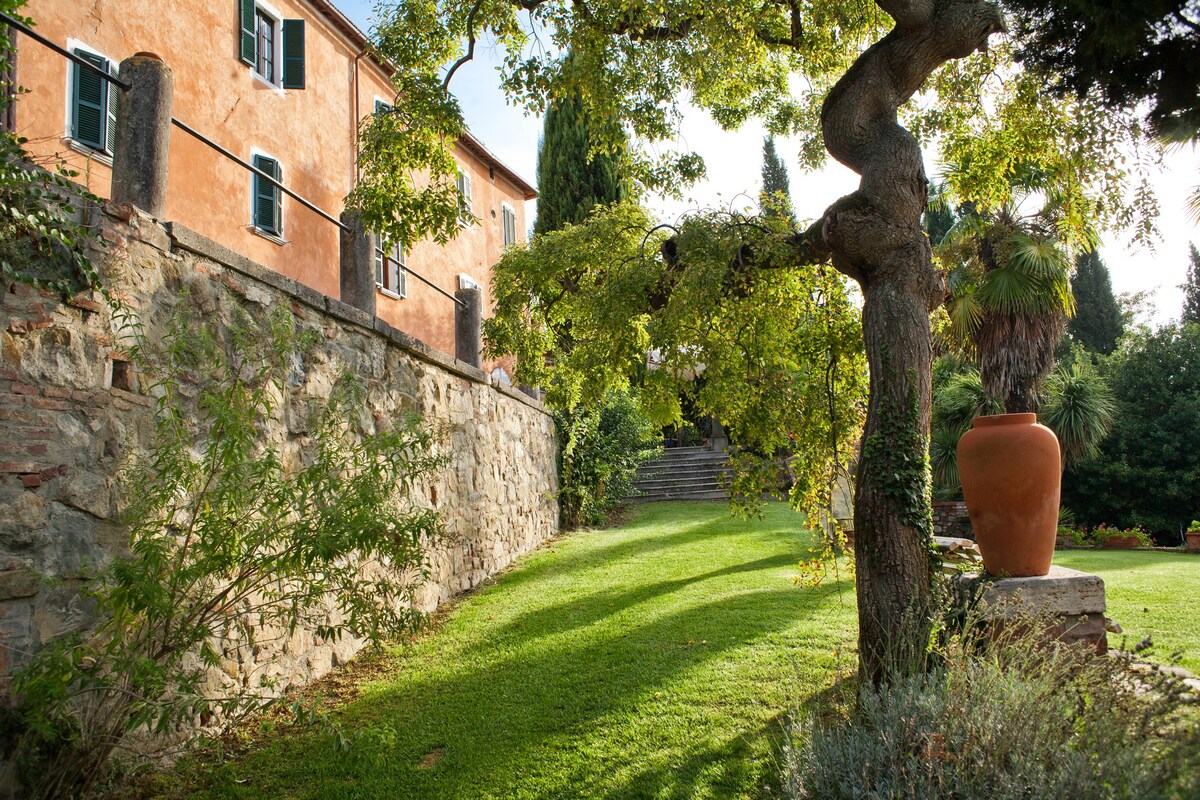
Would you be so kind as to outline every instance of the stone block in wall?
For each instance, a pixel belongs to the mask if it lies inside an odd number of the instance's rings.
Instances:
[[[114,246],[95,255],[115,294],[151,335],[175,309],[186,286],[189,304],[213,326],[228,326],[239,308],[262,318],[271,308],[290,308],[298,323],[322,334],[313,354],[294,363],[287,378],[288,397],[270,423],[268,433],[287,463],[302,464],[315,409],[324,405],[343,370],[356,374],[367,390],[362,422],[370,429],[386,428],[414,410],[451,433],[453,463],[417,492],[419,502],[439,511],[455,537],[431,557],[431,579],[418,593],[418,606],[427,611],[494,574],[557,532],[554,424],[541,403],[490,383],[487,376],[374,319],[366,317],[180,227],[161,224],[133,210],[111,207],[100,224]],[[28,653],[47,637],[89,624],[88,608],[72,603],[69,582],[61,594],[41,588],[30,595],[25,569],[40,570],[58,578],[79,582],[127,548],[125,533],[115,521],[119,492],[114,478],[122,461],[144,450],[152,435],[151,403],[134,379],[117,386],[113,365],[124,345],[106,307],[82,297],[60,306],[55,298],[37,292],[0,286],[0,589],[0,635],[9,646]],[[228,643],[223,669],[212,676],[213,689],[258,675],[278,677],[281,686],[309,680],[352,657],[362,642],[319,643],[308,631],[249,644]],[[1,676],[12,664],[0,664]]]

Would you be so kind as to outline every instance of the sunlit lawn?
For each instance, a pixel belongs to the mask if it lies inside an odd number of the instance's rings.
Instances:
[[[854,669],[854,601],[850,583],[803,589],[792,582],[810,540],[797,515],[778,503],[767,508],[764,521],[732,520],[724,503],[676,503],[641,506],[621,528],[572,534],[532,554],[494,584],[462,601],[433,634],[394,648],[386,678],[369,683],[335,718],[356,742],[348,757],[339,753],[329,733],[288,731],[260,736],[249,752],[222,765],[202,767],[201,797],[276,798],[471,798],[753,798],[773,795],[782,719],[796,704],[831,685],[837,672]]]
[[[1055,564],[1100,575],[1106,586],[1107,615],[1123,627],[1123,635],[1109,635],[1110,646],[1121,647],[1123,637],[1130,648],[1149,634],[1154,644],[1153,659],[1165,663],[1175,651],[1182,651],[1181,666],[1200,674],[1200,555],[1136,550],[1067,550],[1055,552]]]

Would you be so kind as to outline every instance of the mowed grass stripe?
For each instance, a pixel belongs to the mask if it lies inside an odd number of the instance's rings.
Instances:
[[[517,568],[458,604],[433,633],[394,647],[386,678],[371,681],[335,717],[356,743],[349,756],[340,754],[328,734],[301,731],[261,737],[251,752],[208,772],[194,796],[218,798],[339,798],[753,798],[773,796],[781,720],[796,704],[831,685],[837,671],[853,670],[855,623],[852,584],[802,588],[792,582],[812,540],[796,514],[780,503],[767,506],[763,520],[734,520],[723,503],[665,503],[639,507],[621,528],[570,534],[524,558]]]

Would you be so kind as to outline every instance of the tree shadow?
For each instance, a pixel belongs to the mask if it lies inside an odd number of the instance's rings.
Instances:
[[[650,760],[657,765],[636,775],[628,774],[628,748],[653,748],[674,714],[697,732],[714,709],[679,703],[658,714],[656,692],[684,673],[720,659],[730,660],[733,650],[776,635],[831,600],[837,587],[800,588],[786,587],[750,591],[696,605],[566,647],[500,649],[484,656],[489,644],[481,641],[463,653],[462,659],[427,679],[403,681],[367,692],[341,714],[346,731],[388,730],[390,735],[358,742],[353,759],[338,758],[327,736],[295,736],[282,743],[290,755],[270,758],[271,770],[260,770],[258,757],[249,757],[236,771],[257,785],[227,787],[219,796],[255,797],[496,798],[692,797],[687,788],[706,785],[711,796],[722,796],[772,771],[747,758],[746,737],[704,745],[681,761],[670,750]],[[623,718],[637,712],[635,741],[615,742],[595,737],[608,717]],[[782,556],[716,571],[716,575],[775,566],[786,558]],[[644,589],[647,597],[668,590],[675,580]],[[628,605],[643,593],[634,591],[615,601]],[[432,752],[438,754],[435,767],[422,768]],[[681,582],[704,580],[709,574]]]
[[[711,508],[717,501],[697,505],[695,512],[698,516],[694,522],[683,521],[677,524],[672,522],[672,530],[666,533],[644,536],[630,535],[642,527],[656,525],[658,521],[644,512],[624,528],[610,531],[614,537],[619,535],[620,539],[610,544],[569,553],[561,553],[552,559],[544,559],[536,563],[523,565],[520,570],[504,577],[506,586],[515,587],[544,578],[547,574],[566,575],[604,563],[612,563],[650,555],[667,549],[702,543],[714,537],[744,535],[746,531],[731,530],[731,520],[712,521]],[[806,544],[811,541],[811,534],[801,523],[801,517],[797,514],[795,532]],[[564,540],[569,541],[574,535],[605,536],[609,530],[595,530],[568,533]],[[757,521],[747,519],[744,524],[748,530]]]

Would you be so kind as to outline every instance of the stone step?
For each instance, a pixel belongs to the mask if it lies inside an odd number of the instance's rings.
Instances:
[[[637,480],[679,476],[703,476],[708,477],[730,472],[730,467],[725,463],[716,463],[692,466],[681,468],[658,467],[657,469],[649,469],[637,473]]]
[[[635,488],[642,492],[650,492],[658,490],[683,489],[692,487],[703,488],[721,488],[722,482],[717,476],[701,477],[676,476],[635,482]]]
[[[680,469],[718,465],[723,465],[729,462],[725,454],[710,454],[702,457],[691,457],[684,459],[657,459],[645,463],[639,466],[639,470],[674,469]]]
[[[627,503],[643,503],[679,500],[726,500],[729,496],[723,491],[717,490],[681,493],[658,493],[626,498]]]

